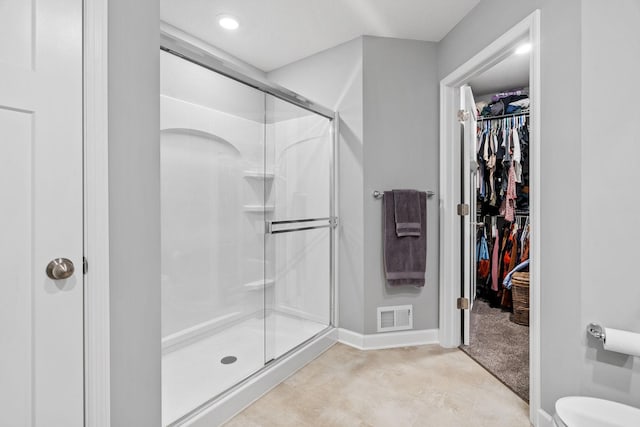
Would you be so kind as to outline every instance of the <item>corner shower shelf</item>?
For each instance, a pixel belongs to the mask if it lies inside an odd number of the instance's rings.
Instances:
[[[246,283],[242,286],[248,291],[258,291],[263,290],[263,289],[272,287],[275,283],[275,279],[266,279],[264,280],[258,280]]]
[[[258,170],[245,170],[244,173],[244,177],[247,178],[252,179],[269,180],[273,180],[275,176],[275,174],[271,172],[265,172]]]
[[[269,212],[274,211],[275,207],[272,205],[244,205],[243,208],[245,212],[260,213],[265,212]]]

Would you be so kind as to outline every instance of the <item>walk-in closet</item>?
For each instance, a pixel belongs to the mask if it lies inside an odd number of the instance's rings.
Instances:
[[[470,250],[469,280],[471,285],[468,327],[462,350],[525,400],[529,401],[529,258],[531,233],[535,233],[531,226],[529,217],[530,183],[530,138],[529,53],[525,45],[470,82],[466,90],[475,107],[471,126],[475,125],[475,139],[470,145],[470,178],[466,181],[470,187],[470,219],[467,246]]]

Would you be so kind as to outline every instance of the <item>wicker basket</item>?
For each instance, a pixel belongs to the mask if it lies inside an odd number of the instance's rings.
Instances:
[[[515,272],[512,277],[512,287],[513,311],[512,322],[522,325],[529,326],[529,272]]]

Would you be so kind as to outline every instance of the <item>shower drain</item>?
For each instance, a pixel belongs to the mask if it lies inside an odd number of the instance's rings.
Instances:
[[[231,364],[237,361],[237,357],[233,356],[226,356],[221,359],[221,363],[224,364]]]

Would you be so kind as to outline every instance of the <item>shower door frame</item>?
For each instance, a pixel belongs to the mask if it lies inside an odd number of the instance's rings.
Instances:
[[[234,64],[219,55],[210,47],[205,48],[175,36],[168,25],[161,25],[160,42],[160,49],[180,57],[188,61],[225,76],[307,110],[313,112],[333,121],[337,118],[336,112],[319,104],[315,103],[292,91],[268,81],[255,70],[248,67],[242,67]]]
[[[319,115],[331,121],[330,174],[329,219],[329,261],[329,325],[324,329],[313,336],[301,342],[286,352],[271,360],[262,367],[230,388],[206,401],[170,424],[178,425],[200,417],[218,401],[223,401],[244,386],[253,382],[271,368],[274,362],[283,361],[299,351],[337,328],[338,320],[337,264],[338,256],[336,234],[338,225],[337,208],[337,173],[339,126],[339,113],[313,102],[292,91],[272,83],[265,79],[257,70],[231,62],[226,54],[209,45],[205,45],[198,40],[165,23],[161,23],[160,32],[160,49],[197,65],[273,96],[284,101]],[[265,220],[265,233],[268,232],[268,224]]]

